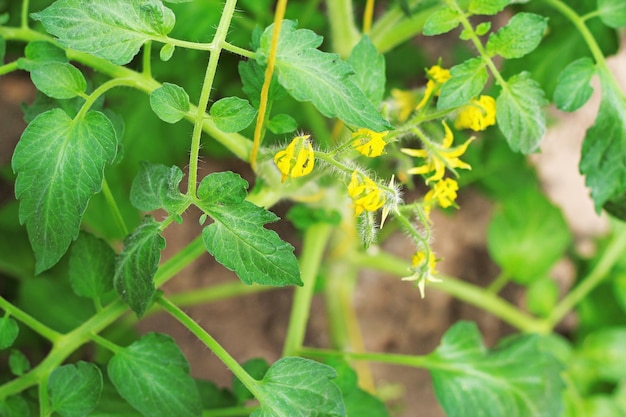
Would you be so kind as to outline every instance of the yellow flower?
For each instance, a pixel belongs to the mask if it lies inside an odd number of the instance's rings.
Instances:
[[[364,211],[374,212],[381,208],[385,202],[385,197],[376,183],[368,177],[354,170],[351,177],[351,180],[348,186],[348,194],[353,200],[355,212],[355,216],[359,215]]]
[[[421,297],[424,298],[425,294],[425,287],[426,281],[435,282],[442,282],[433,276],[439,272],[435,270],[437,262],[433,251],[429,249],[428,251],[428,255],[423,251],[418,251],[412,258],[412,264],[411,271],[414,273],[410,276],[401,279],[405,281],[416,281]],[[426,260],[427,256],[429,260]]]
[[[358,152],[367,157],[376,157],[382,155],[386,143],[383,138],[387,133],[386,131],[378,133],[368,129],[361,128],[352,134],[352,138],[353,140],[352,145]]]
[[[496,101],[490,96],[483,95],[476,99],[472,99],[469,104],[460,109],[455,124],[455,128],[460,129],[464,129],[469,128],[475,131],[481,131],[496,123]]]
[[[452,132],[445,122],[442,122],[445,131],[445,135],[441,144],[436,144],[431,142],[425,143],[426,149],[416,149],[402,148],[401,151],[410,156],[426,158],[425,164],[408,170],[407,173],[412,174],[421,174],[434,173],[426,181],[428,182],[441,180],[444,175],[446,166],[453,170],[456,168],[467,169],[471,169],[470,165],[461,161],[459,157],[466,151],[469,144],[473,139],[471,138],[461,145],[456,147],[452,148],[453,136]]]
[[[416,107],[417,102],[415,94],[410,91],[406,91],[395,88],[391,90],[391,95],[395,100],[397,107],[399,111],[398,116],[398,120],[401,122],[405,122]]]
[[[437,182],[431,190],[425,195],[424,200],[428,206],[432,206],[436,201],[443,209],[454,205],[456,198],[457,198],[458,184],[454,179],[447,178]]]
[[[310,135],[301,135],[294,138],[285,150],[277,152],[274,158],[274,162],[282,174],[281,181],[284,182],[288,177],[295,178],[309,174],[312,170],[314,166],[314,153],[310,139]]]
[[[433,95],[439,95],[439,88],[447,81],[451,78],[450,70],[442,68],[438,65],[435,65],[426,71],[429,78],[429,80],[427,83],[424,95],[422,99],[416,107],[419,111],[428,101]]]

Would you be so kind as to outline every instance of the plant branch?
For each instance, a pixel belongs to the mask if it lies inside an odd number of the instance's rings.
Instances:
[[[45,325],[4,298],[0,295],[0,308],[43,337],[53,343],[59,340],[62,336],[62,334],[52,329]]]

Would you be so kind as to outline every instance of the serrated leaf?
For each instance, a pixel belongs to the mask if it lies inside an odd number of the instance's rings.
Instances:
[[[87,84],[85,79],[80,70],[68,63],[63,63],[54,62],[36,66],[31,73],[31,78],[37,89],[52,98],[59,99],[69,99],[84,94]]]
[[[479,95],[488,79],[488,73],[486,69],[486,65],[481,58],[472,58],[450,69],[451,78],[442,85],[437,103],[438,110],[444,110],[464,105],[470,102],[471,99]]]
[[[25,57],[18,59],[18,68],[28,71],[32,71],[39,66],[51,63],[68,63],[69,61],[64,50],[48,41],[43,41],[37,40],[28,43],[24,51]]]
[[[571,242],[571,234],[563,216],[559,209],[550,203],[548,199],[538,190],[533,187],[529,187],[525,189],[518,190],[503,201],[503,206],[495,212],[490,222],[487,235],[488,249],[491,256],[498,265],[518,283],[527,284],[544,277],[555,263],[560,259]]]
[[[109,0],[105,2],[77,0],[58,0],[43,11],[31,14],[32,19],[41,21],[46,31],[57,37],[63,46],[92,54],[110,61],[115,64],[123,65],[129,63],[145,42],[152,39],[162,41],[173,28],[175,21],[175,14],[162,4],[160,0]]]
[[[386,76],[385,69],[386,68],[384,56],[380,54],[367,35],[364,35],[359,42],[353,49],[348,61],[356,73],[356,79],[359,86],[373,105],[378,106],[384,97]]]
[[[483,417],[553,417],[559,415],[562,408],[561,393],[564,386],[560,373],[563,367],[554,357],[541,349],[539,336],[533,335],[516,336],[503,340],[492,350],[487,350],[481,340],[480,334],[475,324],[468,322],[458,322],[445,333],[440,346],[429,357],[441,366],[433,366],[430,370],[436,395],[448,417],[475,417],[479,415]]]
[[[16,376],[22,376],[31,369],[31,365],[28,359],[21,351],[12,348],[9,358],[9,368],[12,374]]]
[[[239,132],[249,126],[255,118],[257,111],[250,105],[248,101],[237,97],[226,97],[215,102],[211,107],[209,112],[215,123],[220,130],[229,133]]]
[[[108,292],[113,289],[113,278],[115,271],[115,253],[108,243],[86,232],[81,232],[78,238],[72,246],[70,254],[68,274],[72,288],[77,295],[89,298],[98,299]]]
[[[296,22],[287,20],[283,24],[280,35],[275,68],[280,84],[298,101],[311,102],[325,117],[336,117],[353,126],[367,128],[378,132],[393,128],[380,114],[357,85],[352,68],[336,54],[325,53],[315,48],[320,44],[322,38],[310,30],[302,29],[296,30]],[[257,52],[262,60],[269,55],[269,44],[272,36],[273,24],[266,29],[261,38],[261,48]]]
[[[190,100],[188,95],[184,89],[177,85],[166,82],[160,87],[153,91],[150,95],[150,106],[157,116],[162,120],[168,123],[175,123],[184,118],[187,113],[190,109]]]
[[[282,134],[294,132],[298,126],[297,122],[294,118],[287,114],[278,114],[270,119],[266,124],[266,126],[272,133],[277,134]]]
[[[524,72],[510,78],[505,85],[496,101],[496,116],[498,126],[506,138],[512,150],[526,154],[533,152],[538,148],[546,130],[546,122],[542,107],[545,103],[544,93],[539,84],[530,78],[530,73]]]
[[[243,84],[242,88],[243,92],[247,95],[250,101],[255,108],[259,108],[261,88],[264,82],[265,68],[260,65],[255,61],[250,60],[248,61],[241,61],[238,66],[239,73]],[[279,100],[287,96],[287,92],[278,82],[276,74],[274,72],[268,93],[268,101]]]
[[[103,380],[101,371],[97,366],[91,363],[81,361],[75,364],[65,365],[54,370],[50,376],[48,382],[48,390],[51,406],[51,410],[55,411],[64,417],[83,417],[88,415],[97,405],[99,401],[103,386]]]
[[[598,4],[597,11],[603,23],[608,26],[617,29],[626,26],[626,3],[622,0],[598,0]]]
[[[150,216],[146,216],[143,221],[134,232],[125,239],[123,251],[118,255],[114,279],[114,286],[116,290],[139,318],[152,303],[155,292],[154,277],[158,268],[161,250],[165,247],[165,240],[160,234],[159,224]]]
[[[231,172],[222,172],[209,175],[203,179],[198,189],[198,207],[214,219],[214,223],[204,228],[202,234],[205,247],[222,265],[235,272],[244,283],[281,286],[286,285],[302,285],[298,264],[291,245],[281,240],[276,233],[263,227],[264,224],[278,220],[275,214],[244,200],[248,183],[238,175]]]
[[[175,213],[186,204],[185,196],[179,191],[179,185],[183,177],[183,172],[176,166],[168,167],[164,165],[141,162],[139,171],[132,184],[130,194],[130,199],[133,206],[142,211],[153,211],[161,208],[171,213]]]
[[[36,266],[36,273],[40,273],[54,265],[68,249],[70,243],[78,236],[81,219],[92,195],[100,191],[104,175],[104,167],[114,161],[118,145],[114,128],[108,118],[100,112],[90,111],[83,118],[71,119],[63,110],[55,109],[39,115],[27,126],[15,150],[12,161],[12,167],[17,176],[15,188],[16,197],[20,200],[20,223],[26,224],[30,240],[37,259]]]
[[[157,417],[197,417],[201,415],[202,405],[195,382],[189,374],[189,364],[172,338],[166,335],[157,333],[149,333],[129,346],[116,353],[109,363],[107,368],[110,379],[121,396],[144,416]]]
[[[591,96],[593,92],[590,82],[596,71],[593,61],[588,56],[577,60],[571,63],[563,70],[559,76],[554,94],[554,102],[560,110],[571,112],[577,110],[585,104]]]
[[[613,77],[608,71],[601,69],[598,73],[602,90],[602,98],[599,110],[593,126],[587,130],[582,149],[580,165],[580,172],[586,176],[586,184],[590,189],[596,210],[599,211],[603,205],[609,201],[620,198],[626,191],[626,98],[614,83]]]
[[[17,337],[19,333],[19,327],[16,321],[12,318],[5,314],[0,320],[0,350],[6,349],[11,346],[12,346]]]
[[[471,0],[469,7],[469,12],[474,15],[494,15],[498,13],[508,5],[510,0]]]
[[[260,393],[257,398],[262,405],[250,417],[300,417],[319,416],[332,417],[337,416],[346,417],[346,412],[340,390],[331,380],[337,376],[334,368],[306,359],[294,357],[287,357],[281,359],[272,365],[257,388]]]
[[[242,368],[253,378],[257,380],[263,379],[270,366],[266,360],[262,358],[253,358],[242,364]],[[243,384],[237,377],[233,377],[232,386],[232,391],[237,400],[237,403],[242,404],[248,400],[254,399],[253,395]]]
[[[513,16],[509,21],[507,25],[503,27],[496,33],[491,34],[486,45],[487,51],[492,55],[499,55],[507,59],[515,58],[519,58],[531,52],[538,46],[542,39],[547,27],[547,18],[536,14],[521,12]]]
[[[455,10],[445,5],[444,7],[431,14],[424,23],[423,34],[427,36],[432,36],[446,33],[456,28],[460,23],[462,16]]]

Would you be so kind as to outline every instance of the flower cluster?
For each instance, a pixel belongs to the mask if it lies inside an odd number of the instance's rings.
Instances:
[[[382,155],[386,144],[384,137],[389,132],[375,132],[371,130],[361,128],[352,134],[352,147],[365,156],[372,158]]]
[[[310,135],[301,135],[294,138],[285,150],[280,151],[275,154],[274,161],[282,175],[281,180],[283,183],[288,177],[295,178],[304,176],[310,173],[314,166],[314,151],[310,139]]]
[[[460,109],[454,125],[456,129],[464,129],[468,128],[477,131],[481,131],[496,123],[496,101],[490,96],[483,95],[476,99],[472,99],[469,104]]]
[[[442,68],[438,65],[434,65],[426,71],[429,78],[429,80],[427,83],[424,95],[421,101],[417,104],[416,109],[420,109],[425,106],[427,102],[431,99],[433,95],[438,95],[440,87],[447,81],[451,78],[450,70]]]
[[[437,260],[432,250],[428,249],[426,253],[423,251],[418,251],[412,258],[412,264],[410,269],[413,273],[409,276],[401,279],[405,281],[415,281],[420,292],[421,298],[424,298],[425,294],[425,286],[427,281],[434,282],[442,282],[434,276],[439,272],[436,269]]]
[[[351,176],[351,180],[348,186],[348,193],[353,201],[355,213],[355,217],[359,215],[364,211],[373,212],[381,208],[385,203],[386,199],[384,194],[379,187],[378,184],[367,176],[355,170]]]

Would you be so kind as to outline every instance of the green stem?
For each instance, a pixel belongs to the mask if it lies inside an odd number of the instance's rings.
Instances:
[[[22,310],[17,307],[1,296],[0,297],[0,308],[27,326],[40,335],[53,343],[59,340],[63,335],[45,325]]]
[[[152,78],[151,61],[152,55],[151,57],[152,47],[152,41],[148,41],[143,45],[142,66],[142,73],[145,77]]]
[[[340,357],[353,360],[361,360],[398,365],[431,369],[437,367],[437,362],[433,360],[427,355],[408,355],[384,353],[358,352],[352,352],[332,350],[312,348],[304,348],[299,351],[302,356],[327,358]]]
[[[48,387],[48,378],[44,378],[39,382],[39,386],[38,391],[39,395],[40,417],[49,417],[53,411],[48,409],[50,405],[49,403],[47,386]]]
[[[359,40],[360,34],[355,24],[352,0],[327,0],[326,5],[331,31],[333,50],[343,58],[347,58],[350,54],[354,46]]]
[[[489,292],[487,290],[451,277],[441,277],[443,282],[433,282],[428,285],[469,304],[479,307],[524,332],[548,333],[551,329],[545,322],[528,315],[496,295]],[[409,270],[409,263],[388,253],[382,252],[374,255],[358,253],[353,256],[351,260],[355,264],[363,267],[386,272],[399,276],[405,276]]]
[[[248,374],[247,372],[212,336],[190,317],[177,306],[167,299],[162,296],[156,300],[169,314],[177,320],[196,336],[201,341],[223,362],[252,394],[257,398],[261,395],[258,389],[258,381]]]
[[[18,65],[17,61],[16,61],[0,66],[0,76],[2,76],[11,72],[18,70]]]
[[[107,181],[105,177],[103,181],[102,188],[103,194],[118,226],[124,237],[130,233],[121,213]]]
[[[89,110],[99,97],[106,93],[109,90],[116,87],[125,86],[129,86],[133,87],[136,86],[136,82],[134,79],[124,78],[115,78],[106,82],[100,86],[95,90],[87,97],[80,110],[75,117],[74,120],[78,120],[84,117]]]
[[[310,226],[305,232],[303,242],[303,250],[300,259],[300,268],[302,276],[303,285],[295,289],[288,328],[283,350],[283,356],[294,356],[303,344],[305,334],[309,317],[316,279],[329,236],[332,229],[331,225],[326,223],[321,223]]]
[[[29,4],[29,0],[23,0],[22,4],[21,15],[21,28],[25,28],[24,29],[28,28],[28,20]]]
[[[123,348],[98,335],[99,334],[92,334],[91,337],[92,340],[101,346],[105,348],[111,352],[115,354],[119,353],[123,351]]]
[[[247,285],[239,281],[235,281],[227,283],[215,285],[207,287],[170,295],[168,299],[179,306],[184,307],[191,306],[229,299],[241,296],[274,290],[272,286],[252,285]]]
[[[237,0],[227,0],[225,5],[212,43],[217,47],[211,52],[195,117],[192,137],[189,163],[188,196],[193,199],[197,198],[196,192],[197,188],[198,163],[201,139],[206,110],[208,106],[210,96],[221,52],[222,44],[225,41],[236,6]]]
[[[510,282],[510,278],[511,278],[509,274],[505,272],[502,272],[493,280],[487,288],[487,291],[493,293],[493,294],[497,294]]]
[[[398,5],[391,8],[376,21],[372,27],[370,34],[372,42],[376,47],[380,53],[385,53],[421,33],[425,23],[429,16],[439,8],[444,5],[439,2],[431,2],[431,5],[413,13],[411,17],[406,17]],[[413,0],[410,5],[413,6],[424,2],[424,0]]]
[[[582,279],[581,283],[568,293],[557,305],[546,320],[549,327],[553,328],[581,301],[604,280],[616,262],[623,258],[626,248],[626,228],[616,226],[616,230],[615,234],[599,260],[587,276]]]

